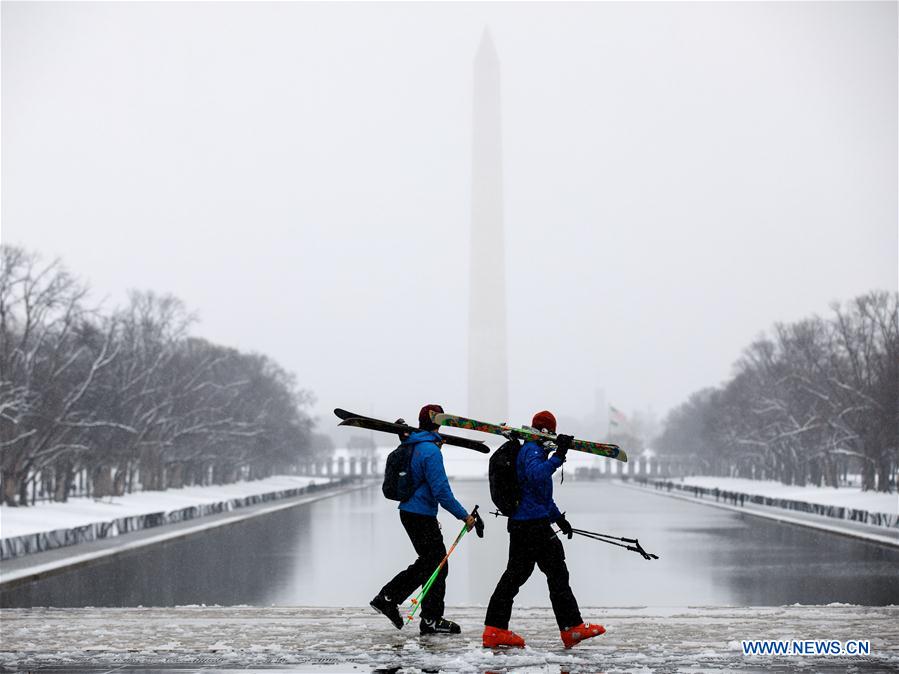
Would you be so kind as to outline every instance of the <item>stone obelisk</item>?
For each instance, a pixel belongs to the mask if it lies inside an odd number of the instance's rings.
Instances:
[[[469,416],[487,421],[500,422],[508,421],[508,384],[506,340],[505,253],[503,210],[501,119],[499,61],[489,30],[485,29],[474,62],[472,173],[472,201],[470,274],[469,357]]]

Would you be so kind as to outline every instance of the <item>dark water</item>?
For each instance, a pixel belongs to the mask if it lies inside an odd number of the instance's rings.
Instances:
[[[568,482],[556,488],[556,501],[575,527],[636,538],[661,559],[649,562],[633,553],[586,539],[564,540],[574,593],[582,606],[784,605],[840,602],[873,605],[899,604],[899,552],[856,540],[737,514],[604,482]],[[90,567],[65,573],[4,593],[2,606],[161,606],[195,604],[304,605],[337,606],[366,604],[388,578],[412,561],[414,553],[402,529],[394,505],[383,499],[378,488],[369,488],[167,543]],[[467,534],[451,559],[447,596],[448,604],[485,605],[505,565],[508,539],[504,521],[488,517],[485,540]],[[455,482],[454,490],[466,507],[480,503],[482,512],[492,509],[486,482]],[[516,605],[549,605],[544,577],[537,570],[522,590]],[[448,547],[462,524],[442,513],[441,518]]]

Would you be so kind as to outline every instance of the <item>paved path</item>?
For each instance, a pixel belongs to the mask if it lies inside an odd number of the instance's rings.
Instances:
[[[237,607],[195,607],[103,609],[10,609],[0,613],[0,666],[16,671],[61,668],[100,671],[129,667],[172,669],[283,667],[298,671],[324,670],[350,672],[379,670],[502,671],[528,672],[691,671],[895,671],[899,668],[899,607],[795,606],[781,607],[585,608],[583,614],[606,625],[608,633],[567,652],[562,648],[550,608],[515,608],[512,625],[529,641],[527,649],[495,652],[480,647],[483,607],[450,607],[448,615],[460,622],[464,633],[458,637],[420,637],[415,623],[398,632],[383,618],[367,608]],[[744,639],[804,639],[871,640],[869,656],[743,656],[740,643]]]

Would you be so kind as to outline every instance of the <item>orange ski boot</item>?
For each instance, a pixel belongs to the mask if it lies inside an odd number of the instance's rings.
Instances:
[[[604,626],[595,624],[581,623],[581,624],[560,632],[565,649],[569,649],[583,640],[605,634]]]
[[[508,647],[521,648],[525,646],[524,638],[509,630],[486,626],[482,636],[483,647],[488,648]]]

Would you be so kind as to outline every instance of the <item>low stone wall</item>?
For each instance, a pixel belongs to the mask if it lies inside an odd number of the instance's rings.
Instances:
[[[808,502],[788,499],[776,498],[721,489],[699,487],[666,480],[654,480],[642,477],[637,477],[630,480],[637,484],[665,491],[676,490],[697,498],[707,498],[741,507],[747,503],[798,511],[838,519],[854,521],[870,525],[891,528],[899,528],[899,515]],[[627,477],[622,478],[627,481]]]
[[[29,534],[0,540],[0,561],[40,552],[117,536],[141,530],[185,521],[225,512],[270,501],[276,501],[335,487],[350,482],[353,478],[343,478],[320,484],[313,484],[302,487],[253,495],[173,510],[118,518],[73,528]]]

